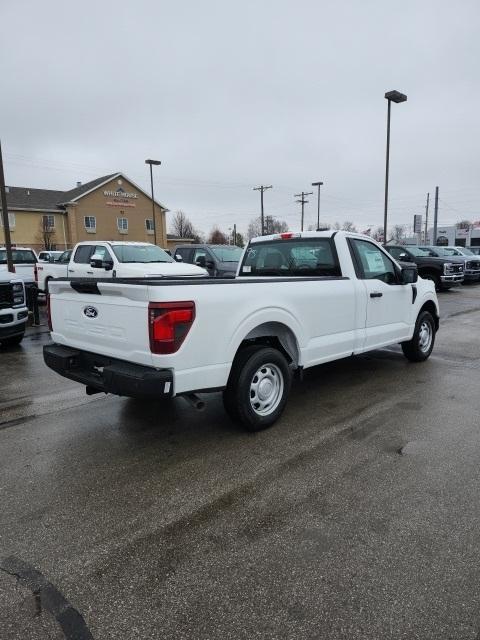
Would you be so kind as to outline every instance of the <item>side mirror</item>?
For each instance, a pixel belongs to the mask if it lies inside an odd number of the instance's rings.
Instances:
[[[401,284],[412,284],[417,282],[418,278],[418,270],[416,266],[408,267],[403,267],[401,270]]]
[[[398,259],[402,261],[410,262],[410,258],[408,254],[404,253],[400,253],[402,254],[399,254],[399,258]]]
[[[214,267],[215,266],[213,261],[209,260],[210,261],[206,261],[205,265],[207,269],[213,269]]]
[[[202,267],[202,268],[206,268],[206,261],[205,256],[198,256],[195,261],[196,265]]]
[[[180,254],[176,253],[174,257],[175,261],[179,262],[183,262],[183,258]]]
[[[97,255],[92,255],[90,261],[90,266],[93,268],[103,268],[103,258]]]
[[[106,260],[102,261],[102,267],[107,271],[113,270],[113,260]]]

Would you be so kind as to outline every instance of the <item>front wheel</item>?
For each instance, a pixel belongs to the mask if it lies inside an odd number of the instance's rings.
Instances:
[[[279,418],[285,407],[290,389],[292,377],[292,372],[284,355],[274,348],[266,347],[250,346],[240,351],[234,361],[227,386],[223,396],[225,409],[233,420],[240,423],[249,431],[259,431],[270,426]]]
[[[413,336],[411,340],[407,342],[403,342],[401,346],[404,354],[407,359],[413,362],[421,362],[426,360],[430,355],[434,347],[436,328],[434,318],[430,312],[425,311],[420,313],[417,319]]]

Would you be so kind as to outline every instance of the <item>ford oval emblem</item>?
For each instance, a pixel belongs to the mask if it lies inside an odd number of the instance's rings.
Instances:
[[[83,311],[84,315],[88,318],[96,318],[98,315],[98,311],[95,307],[91,306],[86,306]]]

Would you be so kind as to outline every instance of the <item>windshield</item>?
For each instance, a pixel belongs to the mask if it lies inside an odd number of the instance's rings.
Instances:
[[[170,263],[175,261],[164,250],[154,245],[147,244],[145,245],[113,245],[112,248],[119,262],[124,263]]]
[[[432,254],[435,256],[440,257],[453,256],[458,255],[458,251],[452,248],[435,246],[436,247],[428,247],[427,250]]]
[[[429,255],[429,251],[415,247],[410,246],[409,245],[408,250],[413,256],[418,257],[428,257]]]
[[[222,262],[238,262],[242,255],[243,249],[233,245],[231,246],[211,246],[210,248],[218,260]]]

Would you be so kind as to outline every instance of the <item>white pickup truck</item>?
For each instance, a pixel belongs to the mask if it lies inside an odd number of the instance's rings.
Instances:
[[[14,247],[12,250],[12,255],[13,263],[16,275],[26,283],[35,283],[35,275],[34,273],[38,260],[36,253],[31,248],[25,247]],[[0,272],[8,272],[7,261],[7,252],[4,247],[0,247]]]
[[[38,286],[41,291],[48,292],[49,282],[56,278],[76,278],[81,277],[104,278],[168,276],[174,275],[183,276],[206,276],[208,272],[204,269],[194,265],[178,263],[171,256],[158,246],[149,243],[133,242],[98,241],[94,242],[85,241],[77,244],[73,250],[66,251],[52,263],[37,263],[36,272]]]
[[[49,309],[53,344],[44,346],[44,361],[59,374],[86,385],[87,393],[108,392],[124,396],[163,398],[184,396],[198,406],[202,403],[195,393],[223,390],[225,408],[231,417],[253,432],[269,426],[281,415],[288,397],[293,372],[341,358],[400,343],[407,359],[418,362],[430,357],[439,323],[438,303],[433,283],[418,278],[416,265],[401,266],[383,248],[368,237],[350,233],[330,232],[286,233],[251,240],[240,262],[235,279],[136,279],[57,281],[50,283]]]
[[[28,310],[26,304],[26,295],[24,282],[17,274],[2,270],[0,270],[0,343],[1,347],[18,345],[22,341],[26,327],[26,323],[28,319]]]

